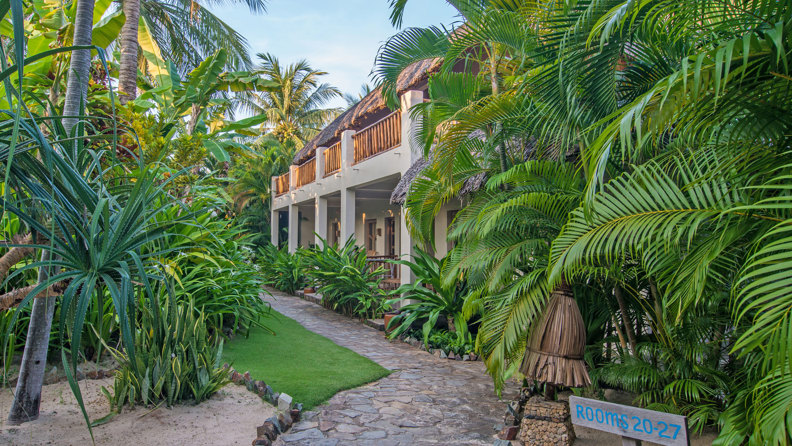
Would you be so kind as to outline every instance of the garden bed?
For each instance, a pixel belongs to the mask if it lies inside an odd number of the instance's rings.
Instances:
[[[226,386],[208,400],[198,405],[180,404],[170,408],[163,407],[149,408],[139,406],[113,417],[109,422],[92,428],[97,445],[132,444],[137,445],[160,445],[164,444],[197,446],[222,444],[227,445],[249,445],[256,432],[256,428],[276,412],[275,408],[244,387],[231,384]],[[41,416],[38,420],[17,426],[8,426],[3,415],[0,423],[0,444],[17,445],[84,445],[91,444],[90,434],[72,393],[66,381],[43,386],[43,391]],[[88,415],[93,419],[98,419],[108,414],[110,409],[107,399],[101,392],[102,386],[111,387],[112,379],[79,381]],[[12,399],[12,389],[4,388],[0,393],[0,410],[4,414],[8,412]]]

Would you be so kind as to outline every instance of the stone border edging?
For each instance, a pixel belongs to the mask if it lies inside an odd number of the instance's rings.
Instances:
[[[292,397],[285,393],[279,393],[274,391],[271,386],[260,380],[253,380],[248,372],[241,374],[225,363],[224,368],[228,369],[231,382],[238,385],[243,385],[250,391],[277,408],[276,414],[269,418],[260,426],[256,428],[256,437],[252,442],[252,446],[271,446],[278,436],[288,431],[294,423],[299,422],[304,406],[300,403],[293,403]]]

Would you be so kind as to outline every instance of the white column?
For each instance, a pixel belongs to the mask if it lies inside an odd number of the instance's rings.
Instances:
[[[317,247],[321,247],[321,240],[327,241],[328,216],[327,211],[327,199],[318,195],[315,199],[315,243]]]
[[[342,171],[354,164],[354,145],[353,136],[356,132],[352,130],[346,130],[342,132],[341,139],[341,155],[342,161],[341,165]]]
[[[271,243],[276,246],[278,246],[278,231],[279,213],[274,209],[275,195],[276,191],[277,177],[271,177],[271,202],[270,200],[271,207]]]
[[[399,253],[402,260],[412,260],[414,253],[413,242],[408,229],[407,226],[404,209],[400,209],[399,213],[400,227],[400,249]],[[406,284],[413,283],[415,279],[409,267],[405,265],[400,265],[400,280],[401,284]]]
[[[410,113],[410,109],[415,105],[423,102],[423,92],[416,90],[409,90],[402,94],[400,99],[401,105],[402,133],[402,147],[409,147],[408,167],[423,156],[422,147],[412,144],[412,135],[416,134],[419,121],[411,119]]]
[[[340,220],[341,226],[340,231],[341,239],[338,244],[342,245],[348,241],[348,239],[355,236],[355,190],[345,188],[341,190],[341,199]]]
[[[279,212],[273,209],[271,211],[271,243],[276,246],[278,246],[279,218]]]
[[[288,207],[289,216],[288,221],[288,249],[290,253],[296,252],[298,246],[299,224],[299,207],[295,204],[290,204]]]

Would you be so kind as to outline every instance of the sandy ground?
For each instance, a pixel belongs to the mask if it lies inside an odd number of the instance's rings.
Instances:
[[[250,445],[256,434],[256,428],[275,412],[275,408],[240,386],[229,384],[209,400],[197,405],[179,405],[170,409],[162,407],[155,409],[140,407],[125,411],[107,423],[92,429],[98,446],[125,444],[144,446],[149,445],[188,445],[192,446],[213,445]],[[4,421],[12,400],[11,389],[3,388],[0,392],[0,445],[91,445],[90,436],[78,406],[66,382],[43,386],[42,412],[38,420],[18,426],[10,426]],[[79,381],[89,415],[94,420],[109,414],[109,404],[100,390],[102,386],[110,387],[112,379]]]

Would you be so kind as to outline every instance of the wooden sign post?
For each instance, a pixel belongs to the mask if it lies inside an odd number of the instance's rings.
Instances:
[[[689,446],[687,419],[683,416],[585,398],[570,396],[569,403],[572,424],[621,435],[623,446],[640,446],[642,440],[669,446]]]

